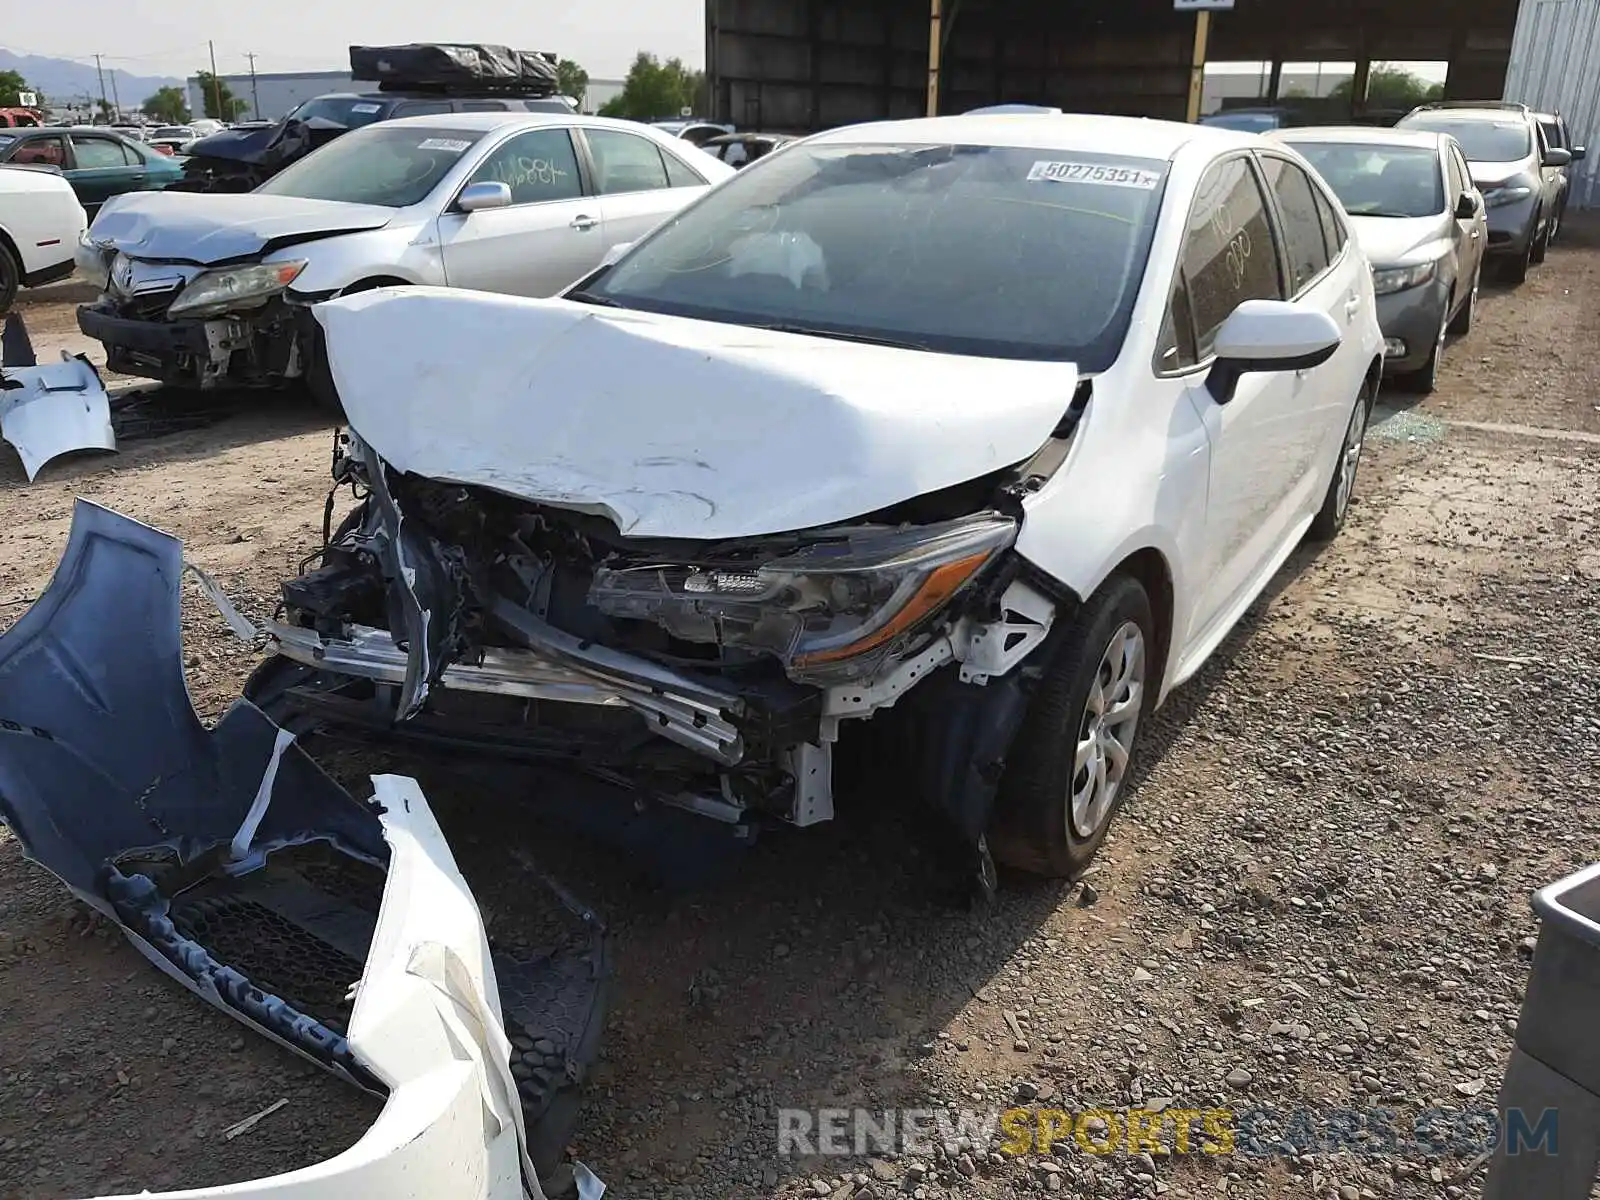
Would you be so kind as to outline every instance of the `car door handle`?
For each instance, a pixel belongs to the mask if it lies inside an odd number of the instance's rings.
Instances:
[[[598,220],[587,215],[579,215],[572,220],[571,224],[571,228],[581,231],[587,231],[593,229],[599,224]]]

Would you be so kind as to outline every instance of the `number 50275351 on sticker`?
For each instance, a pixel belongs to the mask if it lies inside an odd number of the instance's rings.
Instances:
[[[1033,164],[1026,177],[1030,181],[1064,182],[1152,190],[1159,184],[1160,175],[1142,168],[1080,162],[1040,161]]]

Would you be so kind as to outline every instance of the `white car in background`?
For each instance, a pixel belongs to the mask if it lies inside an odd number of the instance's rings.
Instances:
[[[596,268],[613,246],[637,239],[734,170],[684,142],[641,124],[568,114],[444,113],[379,123],[352,131],[298,161],[250,193],[140,193],[108,201],[85,238],[79,264],[106,289],[98,302],[79,309],[79,328],[105,345],[110,370],[187,386],[269,386],[301,377],[326,398],[325,373],[310,306],[331,297],[394,285],[442,285],[528,296],[550,296]]]
[[[58,171],[22,166],[0,165],[0,315],[8,310],[20,288],[44,285],[70,276],[74,268],[74,254],[86,225],[86,214],[69,183]]]
[[[812,825],[834,814],[836,739],[881,750],[837,762],[895,762],[894,785],[921,801],[927,829],[981,885],[992,887],[991,856],[1049,876],[1083,871],[1123,799],[1144,718],[1204,664],[1304,537],[1331,538],[1345,519],[1384,356],[1370,268],[1335,197],[1294,151],[1236,131],[1118,117],[997,115],[850,126],[795,143],[747,168],[555,300],[407,288],[339,299],[316,308],[350,435],[335,472],[365,499],[283,593],[285,618],[265,630],[275,653],[245,691],[287,728],[346,723],[483,754],[518,746],[592,745],[609,778],[729,823]]]

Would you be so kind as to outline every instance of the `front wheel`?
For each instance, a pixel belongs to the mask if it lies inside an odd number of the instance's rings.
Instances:
[[[0,244],[0,315],[7,313],[14,301],[21,284],[21,269],[7,246]]]
[[[990,846],[997,860],[1021,870],[1048,877],[1074,878],[1087,868],[1128,792],[1137,736],[1152,698],[1157,674],[1152,656],[1155,629],[1149,598],[1140,583],[1126,575],[1113,575],[1080,609],[1054,650],[1009,757],[1002,780]]]
[[[1457,336],[1463,336],[1470,332],[1474,322],[1480,287],[1482,269],[1481,262],[1474,274],[1469,294],[1448,326],[1448,333]]]
[[[1332,540],[1344,523],[1355,486],[1371,404],[1371,394],[1368,385],[1363,385],[1348,423],[1324,503],[1308,529],[1308,536],[1314,540],[1324,542]]]
[[[1543,232],[1535,236],[1530,246],[1529,261],[1533,264],[1542,264],[1546,261],[1548,245],[1551,239],[1551,226],[1546,222]]]

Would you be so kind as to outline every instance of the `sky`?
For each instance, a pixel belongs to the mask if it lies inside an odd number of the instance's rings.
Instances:
[[[164,0],[159,4],[130,4],[125,0],[78,0],[65,6],[17,1],[8,4],[3,33],[5,47],[17,53],[92,60],[94,54],[134,74],[186,77],[207,66],[207,38],[215,41],[218,73],[231,74],[248,70],[246,52],[256,53],[256,71],[301,71],[348,68],[348,45],[427,41],[489,42],[528,50],[555,51],[578,62],[595,78],[620,78],[640,49],[700,66],[704,58],[704,0],[572,0],[525,0],[511,5],[489,0],[453,0],[446,6],[434,0],[277,0],[253,5],[218,5],[212,0]]]

